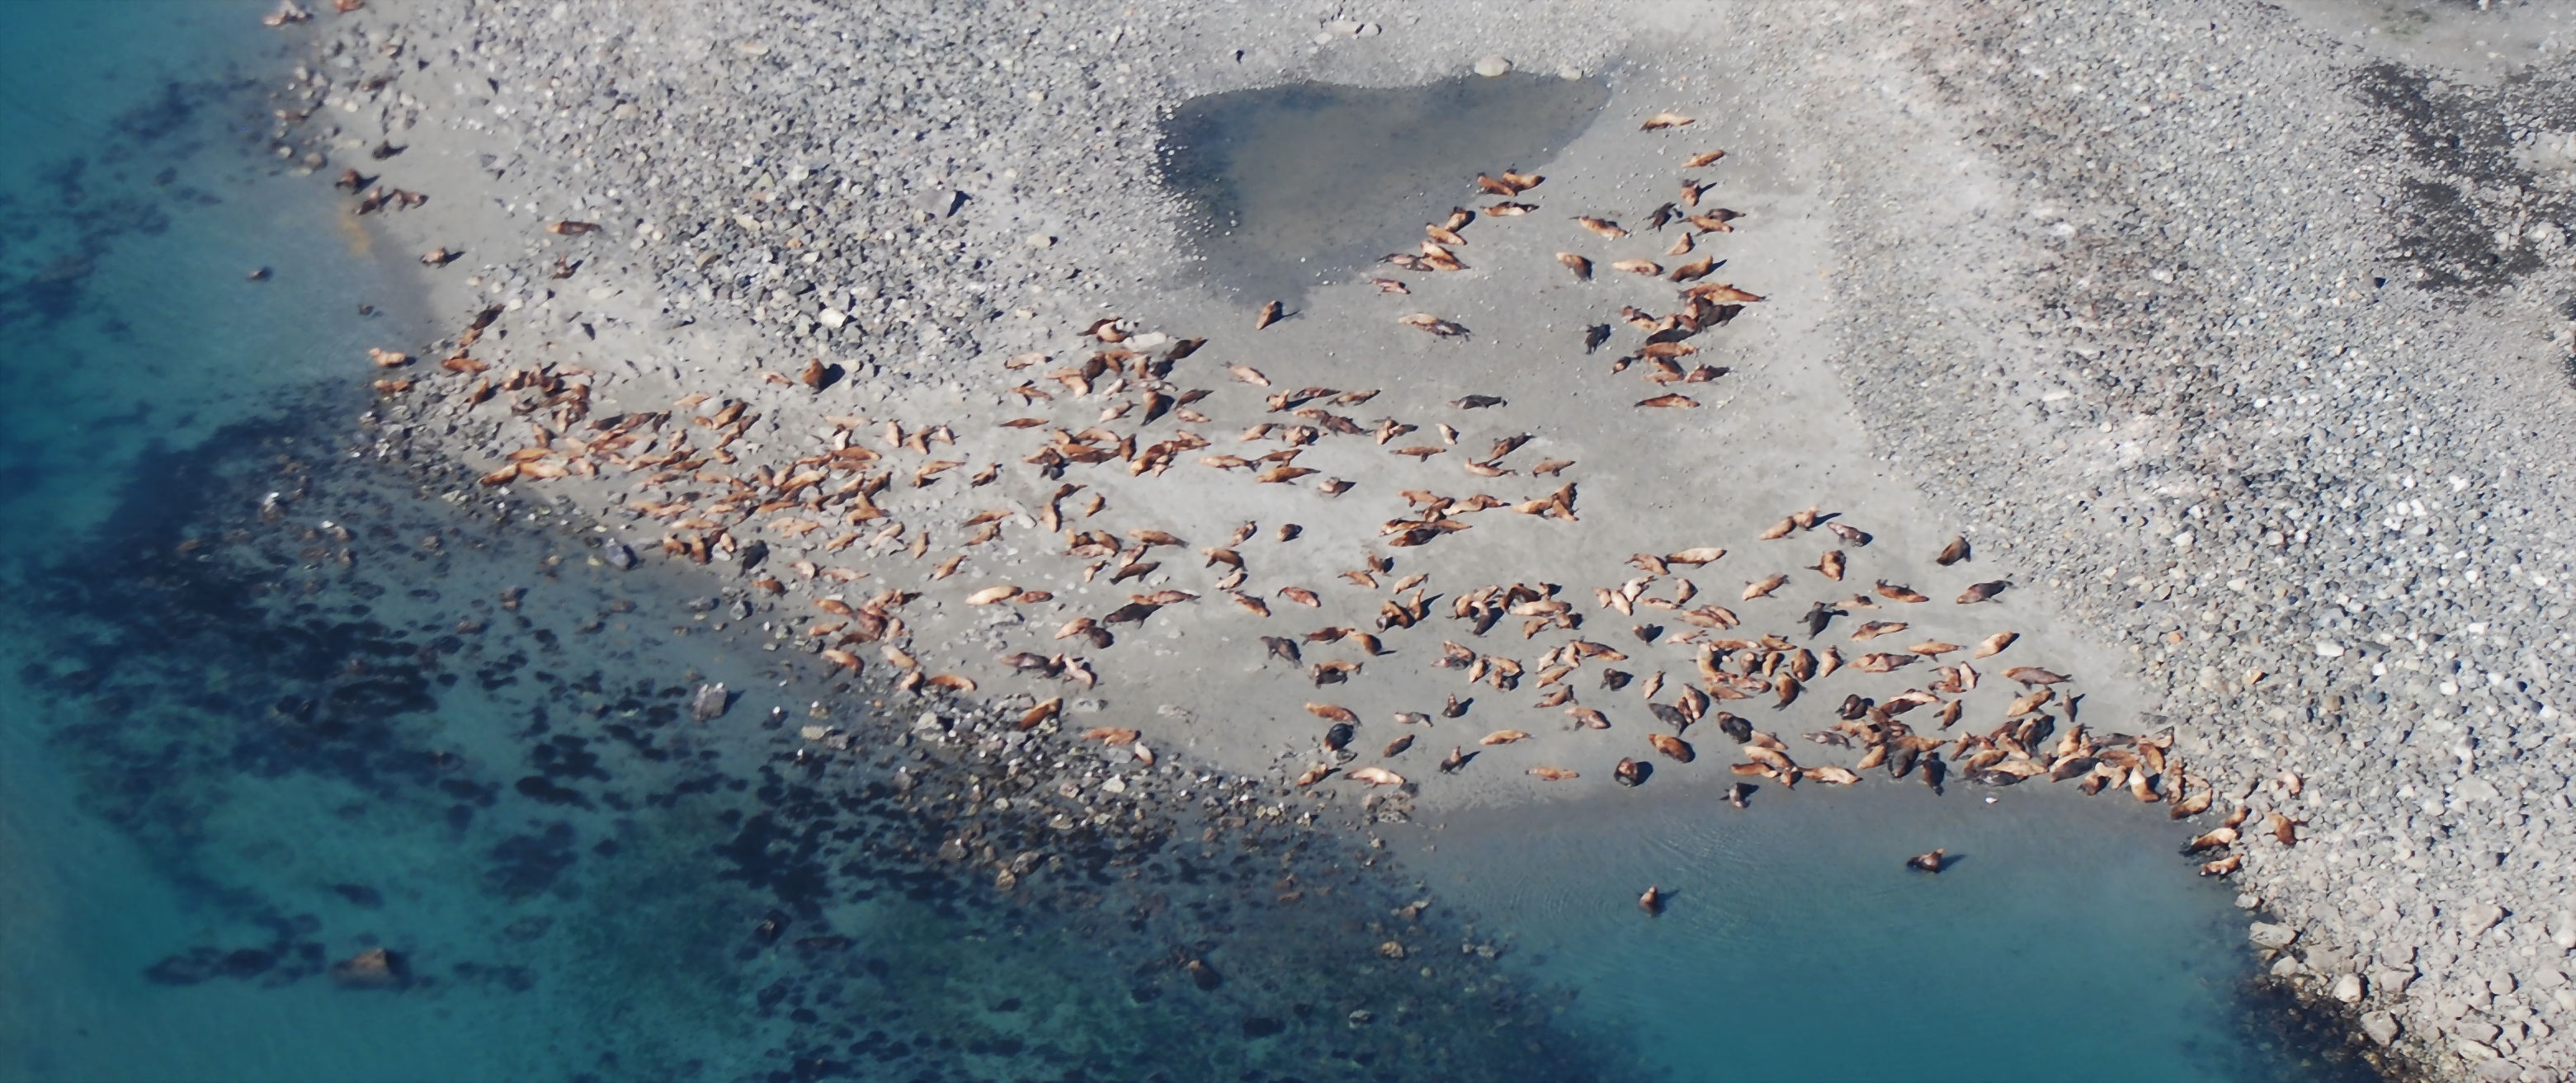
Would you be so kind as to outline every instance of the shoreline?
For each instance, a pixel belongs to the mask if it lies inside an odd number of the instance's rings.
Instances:
[[[2293,951],[2274,953],[2289,966],[2274,970],[2294,986],[2333,996],[2338,988],[2359,984],[2357,1002],[2402,1024],[2394,1036],[2435,1072],[2459,1074],[2493,1061],[2537,1070],[2552,1061],[2564,1042],[2528,1021],[2554,1015],[2554,1005],[2533,998],[2564,986],[2562,929],[2576,930],[2557,915],[2564,912],[2563,878],[2513,883],[2492,874],[2480,879],[2467,856],[2478,846],[2534,851],[2546,871],[2554,859],[2539,833],[2565,817],[2564,807],[2547,803],[2537,758],[2517,759],[2565,738],[2546,734],[2545,724],[2558,713],[2545,699],[2547,666],[2512,659],[2502,634],[2489,636],[2486,618],[2463,621],[2436,616],[2446,600],[2437,594],[2424,600],[2432,609],[2387,605],[2384,613],[2370,603],[2394,603],[2398,598],[2368,598],[2344,609],[2326,608],[2355,597],[2351,579],[2387,574],[2402,588],[2415,574],[2371,557],[2380,542],[2345,543],[2334,532],[2360,516],[2308,497],[2341,489],[2360,503],[2372,496],[2369,486],[2409,478],[2460,478],[2469,484],[2438,486],[2465,494],[2472,485],[2508,507],[2544,509],[2557,505],[2537,488],[2547,475],[2536,462],[2519,470],[2467,468],[2468,460],[2440,447],[2425,448],[2403,469],[2375,478],[2338,439],[2362,440],[2315,427],[2308,450],[2285,452],[2299,456],[2299,478],[2256,477],[2253,462],[2278,461],[2285,451],[2252,432],[2258,425],[2297,433],[2257,413],[2279,394],[2313,421],[2326,412],[2309,401],[2368,392],[2367,372],[2430,375],[2429,357],[2365,344],[2386,327],[2423,337],[2481,345],[2494,356],[2510,356],[2501,339],[2506,322],[2474,311],[2465,315],[2409,300],[2378,300],[2358,284],[2362,272],[2392,269],[2375,245],[2350,244],[2324,268],[2335,272],[2337,285],[2271,272],[2282,290],[2316,290],[2298,314],[2280,317],[2294,324],[2286,333],[2230,334],[2236,303],[2223,291],[2223,279],[2207,267],[2249,269],[2307,266],[2296,251],[2209,242],[2182,246],[2180,258],[2138,238],[2150,236],[2137,222],[2107,212],[2109,197],[2056,202],[2083,185],[2083,177],[2053,178],[2039,146],[2080,145],[2106,157],[2139,162],[2189,159],[2177,146],[2188,138],[2181,130],[2154,129],[2164,145],[2090,144],[2083,109],[2114,110],[2118,103],[2072,106],[2041,97],[2041,89],[1987,72],[1942,71],[1951,62],[1926,52],[1907,71],[1921,82],[1891,85],[1889,93],[1908,107],[1924,111],[1909,118],[1861,109],[1837,114],[1829,96],[1819,95],[1803,108],[1812,113],[1808,130],[1850,132],[1851,148],[1867,145],[1856,124],[1882,124],[1883,146],[1901,145],[1908,138],[1906,127],[1972,104],[2053,102],[2008,115],[2021,125],[2014,150],[1989,156],[1955,149],[1938,152],[1948,160],[1931,169],[1874,173],[1865,167],[1866,154],[1856,148],[1816,152],[1811,175],[1836,177],[1831,183],[1783,193],[1782,211],[1801,198],[1829,222],[1811,243],[1803,265],[1792,251],[1767,269],[1762,258],[1747,259],[1739,276],[1754,282],[1760,271],[1798,270],[1840,286],[1780,300],[1806,300],[1816,311],[1823,347],[1813,371],[1835,365],[1831,382],[1813,392],[1829,398],[1848,397],[1848,406],[1804,409],[1832,418],[1838,413],[1870,417],[1865,447],[1844,452],[1846,464],[1883,460],[1892,476],[1885,490],[1862,502],[1873,507],[1923,500],[1923,491],[1941,492],[1979,509],[1957,520],[1960,528],[1979,526],[1978,547],[1994,549],[2019,577],[2050,584],[2030,587],[2015,622],[2114,627],[2125,643],[2065,635],[2063,652],[2128,648],[2135,662],[2124,664],[2115,653],[2089,656],[2084,671],[2130,671],[2127,680],[2091,685],[2115,700],[2130,700],[2128,711],[2165,715],[2180,729],[2177,745],[2215,783],[2221,813],[2243,801],[2258,818],[2277,812],[2309,823],[2297,846],[2246,845],[2239,874],[2259,907],[2301,933]],[[661,207],[649,197],[631,200],[628,230],[574,241],[540,237],[529,228],[549,219],[620,208],[611,201],[629,198],[605,187],[576,203],[560,198],[560,190],[541,201],[536,213],[478,223],[444,219],[435,201],[428,218],[463,232],[470,224],[481,232],[467,239],[468,260],[438,273],[451,283],[483,247],[504,256],[509,290],[555,321],[550,327],[524,317],[504,315],[495,326],[526,337],[567,341],[575,332],[583,343],[565,342],[578,352],[624,355],[629,369],[617,375],[615,360],[596,366],[599,413],[655,409],[697,390],[740,398],[774,427],[742,438],[744,446],[799,439],[830,441],[830,434],[810,432],[819,416],[853,400],[798,406],[818,401],[794,387],[799,359],[809,353],[843,365],[873,427],[891,413],[911,426],[951,425],[958,443],[979,464],[1008,463],[996,442],[970,431],[967,420],[983,410],[1024,412],[996,406],[988,396],[1005,383],[1007,357],[1042,348],[1060,358],[1084,348],[1075,334],[1097,298],[1109,300],[1108,312],[1136,316],[1140,332],[1212,338],[1211,354],[1247,341],[1248,320],[1223,303],[1193,302],[1170,283],[1186,276],[1180,269],[1149,271],[1145,253],[1175,250],[1172,219],[1155,216],[1141,179],[1149,157],[1136,149],[1141,105],[1066,91],[1099,117],[1126,120],[1125,133],[1106,141],[1105,151],[1127,155],[1102,164],[1134,187],[1124,191],[1114,179],[1106,192],[1091,192],[1105,206],[1091,212],[1137,232],[1121,250],[1091,223],[1049,218],[1074,213],[1060,204],[1074,197],[1009,193],[1015,165],[992,171],[989,179],[967,169],[925,174],[902,172],[901,158],[889,154],[888,163],[898,163],[884,196],[831,190],[836,203],[817,203],[824,221],[863,213],[874,241],[843,242],[832,249],[844,253],[853,243],[862,254],[891,245],[896,259],[869,258],[866,268],[897,263],[893,276],[878,270],[839,279],[873,284],[847,293],[855,319],[844,325],[865,328],[856,348],[834,340],[831,349],[794,349],[805,340],[755,336],[749,328],[775,328],[770,302],[797,307],[798,247],[807,247],[806,236],[831,236],[831,230],[802,230],[768,254],[785,257],[779,266],[789,295],[765,294],[754,304],[738,298],[758,323],[735,326],[719,290],[685,309],[659,307],[661,293],[643,275],[610,278],[593,286],[593,275],[619,274],[616,265],[688,236],[654,220]],[[1394,83],[1436,70],[1454,71],[1482,51],[1454,42],[1391,68],[1386,60],[1343,59],[1342,51],[1290,61],[1281,71],[1209,73],[1202,62],[1186,62],[1177,46],[1159,52],[1122,52],[1116,39],[1094,76],[1114,65],[1149,70],[1121,72],[1112,79],[1154,75],[1164,80],[1159,93],[1175,96],[1299,76],[1345,75],[1357,70]],[[785,213],[799,213],[798,200],[785,189],[819,175],[800,164],[737,171],[750,174],[748,199],[740,204],[697,208],[715,231],[739,230],[753,238],[776,235],[766,221],[757,228],[740,223],[758,215],[750,208],[783,207]],[[2219,201],[2195,209],[2207,222],[2303,214],[2327,236],[2367,237],[2376,219],[2324,195],[2258,208]],[[1972,7],[1946,12],[1947,48],[1964,57],[1985,49],[2001,56],[2020,44],[2047,46],[2045,32],[2025,30],[1997,10]],[[2244,28],[2236,31],[2284,48],[2303,47],[2313,83],[2340,87],[2333,60],[2288,18],[2213,9]],[[1024,302],[994,300],[995,289],[973,290],[979,279],[940,273],[942,245],[962,241],[967,258],[990,259],[992,277],[1074,283],[1028,293]],[[2407,882],[2382,886],[2367,908],[2330,889],[2329,878],[2345,860],[2367,865],[2396,861],[2435,886]],[[2521,612],[2563,611],[2550,587],[2564,570],[2539,542],[2503,544],[2527,550],[2531,569],[2507,575],[2505,585],[2529,596]],[[2515,412],[2520,404],[2546,402],[2544,379],[2458,399],[2456,406],[2551,432],[2553,423]],[[1757,545],[1746,530],[1805,504],[1800,489],[1766,493],[1760,507],[1723,532],[1726,548],[1749,553]],[[906,382],[908,376],[930,377],[922,341],[971,342],[980,347],[965,377]],[[1777,14],[1778,23],[1762,27],[1786,40],[1808,35],[1850,47],[1849,56],[1868,55],[1866,31],[1848,26],[1797,25],[1797,16]],[[2068,282],[2138,282],[2141,277],[2171,288],[2139,287],[2156,298],[2155,317],[2117,314],[2118,306],[2135,304],[2127,295],[2070,302],[2090,288]],[[548,256],[577,252],[600,267],[584,266],[558,295],[536,305]],[[1291,578],[1318,588],[1351,554],[1309,557],[1281,554]],[[691,371],[701,357],[746,356],[752,369],[777,373],[789,386],[740,384],[757,376],[739,371],[728,378],[720,364],[700,378]],[[1907,186],[1924,173],[1971,178],[1965,196],[1923,203]],[[2430,681],[2409,689],[2406,673],[2471,664],[2486,677],[2482,683],[2454,680],[2434,699]],[[1287,339],[1276,346],[1294,352],[1330,348],[1343,340],[1321,328],[1301,342],[1299,323],[1261,333]],[[2468,772],[2446,767],[2455,736],[2481,732],[2479,744],[2500,746],[2506,753],[2470,756]],[[701,267],[727,270],[741,265],[747,249],[768,245],[726,241],[688,250],[717,258]],[[1286,25],[1221,35],[1294,57]],[[1897,216],[1892,224],[1833,209],[1870,200],[1916,207],[1920,214]],[[2253,79],[2250,70],[2232,69],[2191,89],[2233,102],[2258,100],[2239,96],[2237,78]],[[887,341],[898,329],[918,329],[923,321],[893,303],[923,297],[937,336]],[[1985,408],[1979,427],[1963,428],[1955,412],[1972,390],[2001,400]],[[1619,490],[1619,478],[1587,478],[1590,508],[1614,512],[1625,504],[1601,495]],[[1843,72],[1830,64],[1804,76],[1828,84],[1883,74],[1848,60]],[[2287,161],[2305,152],[2329,159],[2362,141],[2352,128],[2330,129],[2347,142],[2285,151]],[[1773,45],[1712,46],[1696,42],[1691,48],[1734,49],[1758,61],[1785,63],[1791,51]],[[1106,699],[1122,719],[1141,704],[1127,701],[1107,682],[1100,696],[1065,695],[1066,706],[1078,710],[1080,699]],[[2470,530],[2438,520],[2421,524],[2472,536],[2494,527],[2535,532],[2510,521],[2463,520]],[[2355,570],[2301,578],[2292,569],[2349,561],[2356,546],[2364,563]],[[923,194],[966,192],[962,205],[951,197],[952,218],[910,201]],[[450,167],[421,169],[420,175],[471,190],[473,173]],[[1256,765],[1252,742],[1213,753],[1233,770]],[[1500,369],[1443,380],[1447,393],[1471,390],[1477,379],[1500,381],[1512,376]],[[736,58],[767,58],[791,50],[753,39],[731,49]],[[1364,662],[1367,673],[1413,667],[1424,647],[1410,644],[1391,664]],[[1491,339],[1511,328],[1509,314],[1463,320]],[[2224,363],[2175,367],[2173,345],[2206,352]],[[1364,731],[1371,744],[1395,732],[1378,720],[1394,702],[1376,703]],[[1190,382],[1223,394],[1244,389],[1218,385],[1211,361],[1201,361]],[[509,451],[509,442],[460,441],[461,458]],[[1762,373],[1749,363],[1746,375],[1762,375],[1772,395],[1794,386],[1795,373]],[[1198,548],[1216,520],[1252,517],[1229,512],[1178,533]],[[1013,530],[1030,531],[1039,517],[1025,505],[1044,495],[1039,485],[1018,493],[1026,518]],[[2480,717],[2470,706],[2435,717],[2434,707],[2462,695],[2494,712]],[[2287,344],[2305,370],[2256,364]],[[1584,577],[1565,576],[1568,587],[1616,583],[1621,577],[1591,569]],[[1414,340],[1385,355],[1418,365],[1429,354]],[[548,356],[499,339],[513,365]],[[885,281],[921,262],[911,289],[886,290]],[[774,565],[794,560],[789,539],[768,538]],[[1636,105],[1638,86],[1624,85],[1614,91],[1613,111]],[[1637,540],[1670,552],[1706,542],[1698,539]],[[621,502],[592,493],[581,505],[614,514]],[[1118,491],[1114,508],[1150,501],[1144,490]],[[915,589],[890,571],[853,585],[882,583]],[[1988,275],[1944,277],[1944,268],[1997,268]],[[2228,179],[2192,180],[2194,191],[2224,191]],[[1270,719],[1275,726],[1296,722],[1294,700]],[[1366,617],[1368,609],[1330,611],[1346,625]],[[1132,665],[1114,677],[1131,682],[1156,670]],[[2038,179],[2007,183],[1996,178],[2027,167]],[[1908,548],[1927,553],[1938,536],[1905,539]],[[2253,601],[2249,588],[2279,588],[2267,605]],[[418,167],[399,155],[384,166],[389,174]],[[1745,235],[1771,227],[1775,217],[1758,213]],[[870,446],[862,427],[851,427],[844,443]],[[983,505],[981,494],[961,495],[955,510]],[[1413,408],[1432,417],[1437,400],[1426,394]],[[2366,187],[2391,184],[2386,174],[2347,183]],[[1264,686],[1271,698],[1289,696],[1296,685]],[[1297,505],[1297,519],[1330,516],[1326,504],[1312,513]],[[2363,756],[2395,761],[2386,769],[2363,767]],[[2358,127],[2357,110],[2347,105],[2338,122]],[[2507,810],[2491,821],[2469,816],[2502,805]],[[608,123],[583,115],[567,131]],[[1591,65],[1622,49],[1597,45]],[[664,273],[696,259],[661,258]],[[1317,383],[1350,383],[1324,368]],[[1042,163],[1053,148],[1036,139],[1035,158]],[[1541,339],[1531,330],[1518,342],[1539,350]],[[2263,730],[2247,735],[2242,719],[2256,717]],[[1047,613],[1045,624],[1074,615],[1071,609]],[[1215,698],[1230,690],[1226,681],[1200,695]],[[1945,317],[1936,321],[1919,314],[1937,304]],[[1032,247],[1029,238],[1046,235],[1054,240],[1045,248]],[[1180,70],[1154,73],[1152,61],[1174,64]],[[2504,615],[2510,600],[2480,603]],[[1664,667],[1688,674],[1686,656]],[[1615,461],[1623,449],[1587,454]],[[1361,308],[1362,300],[1331,296],[1335,302]],[[2196,610],[2175,602],[2211,598]],[[1624,79],[1648,66],[1614,69]],[[392,225],[417,227],[421,219],[394,219]],[[1585,641],[1609,642],[1611,637],[1585,632]],[[870,302],[883,304],[883,312],[858,312]],[[1950,393],[1925,395],[1921,388],[1937,385]],[[1200,592],[1195,581],[1168,588]],[[1316,290],[1315,307],[1335,293]],[[2326,335],[2351,338],[2351,343],[2329,344]],[[2045,503],[2028,495],[2031,490],[2053,495]],[[904,185],[902,180],[935,178],[935,183]],[[421,135],[420,152],[439,148]],[[1707,92],[1706,102],[1725,99],[1723,91]],[[683,315],[697,322],[668,330]],[[2506,1025],[2520,1027],[2520,1038],[2506,1036]],[[2360,360],[2378,367],[2345,371]],[[907,245],[900,235],[911,233],[922,243]],[[1025,576],[1017,571],[1002,578],[1015,584]],[[2423,786],[2405,793],[2389,792],[2396,786]],[[2291,105],[2275,103],[2262,108],[2285,112]],[[722,53],[705,41],[701,55]],[[840,228],[842,236],[861,236],[856,228]],[[609,288],[620,293],[597,297],[592,291]],[[615,118],[617,104],[597,111]],[[1216,501],[1212,493],[1182,499]],[[422,243],[448,243],[420,233]],[[2467,649],[2467,659],[2441,656]],[[2300,781],[2283,781],[2280,773],[2293,772]],[[2083,62],[2080,42],[2074,49],[2074,62]],[[790,316],[801,327],[821,324]],[[2184,321],[2212,321],[2198,330]],[[1767,619],[1785,625],[1787,612]],[[984,183],[1004,186],[996,197]],[[1269,339],[1249,339],[1268,351]],[[2411,420],[2402,404],[2396,420]],[[967,674],[998,686],[989,675]],[[2105,305],[2116,309],[2105,317],[2098,310]],[[1963,468],[1943,459],[1967,459]]]

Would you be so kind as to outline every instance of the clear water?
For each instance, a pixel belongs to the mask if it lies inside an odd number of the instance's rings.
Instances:
[[[1140,803],[1117,825],[1058,824],[1046,773],[1006,774],[997,750],[900,737],[923,706],[813,679],[746,637],[731,594],[687,568],[619,573],[595,561],[583,527],[492,506],[386,429],[362,424],[365,347],[408,341],[407,268],[373,249],[318,178],[292,176],[268,150],[265,91],[297,37],[257,27],[265,3],[186,1],[0,7],[0,105],[12,151],[0,168],[0,652],[0,1079],[1472,1079],[2123,1075],[2105,1047],[2187,1078],[2235,1078],[2264,1062],[2213,1016],[2243,963],[2213,889],[2183,881],[2134,820],[1946,804],[1910,822],[1954,825],[1971,862],[1934,884],[1887,874],[1888,855],[1913,843],[1871,830],[1874,799],[1767,804],[1756,817],[1676,803],[1610,815],[1533,808],[1438,835],[1439,851],[1393,862],[1333,834]],[[403,988],[351,988],[330,967],[379,946],[403,961]],[[995,891],[984,849],[1047,855],[1014,894]],[[1642,926],[1627,898],[1642,877],[1683,891],[1672,915]],[[808,755],[797,726],[848,726],[869,755]],[[741,693],[724,718],[693,721],[685,699],[708,679]],[[1445,901],[1418,919],[1394,914],[1422,879]],[[1373,949],[1393,937],[1424,953],[1394,967]],[[1180,967],[1196,957],[1224,976],[1202,989]],[[1555,135],[1491,153],[1532,162]],[[1445,947],[1503,938],[1497,961]]]
[[[2228,888],[2193,878],[2172,845],[2184,833],[2123,797],[2084,799],[2070,792],[2004,790],[1988,805],[1981,787],[1959,785],[1937,798],[1920,785],[1868,782],[1848,790],[1760,794],[1742,811],[1709,794],[1641,795],[1610,807],[1530,808],[1477,818],[1408,841],[1436,848],[1410,860],[1454,904],[1510,935],[1511,959],[1531,975],[1572,985],[1587,1023],[1621,1033],[1676,1078],[1935,1080],[2259,1080],[2322,1077],[2270,1043],[2244,1001],[2248,961]],[[1939,876],[1910,871],[1902,862],[1939,845],[1955,864]],[[1635,899],[1650,884],[1673,896],[1662,917],[1645,916]]]

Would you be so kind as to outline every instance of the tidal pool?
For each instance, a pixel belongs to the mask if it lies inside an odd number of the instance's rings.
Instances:
[[[1412,87],[1378,88],[1307,83],[1203,96],[1186,102],[1166,125],[1163,140],[1166,185],[1190,201],[1197,219],[1193,242],[1207,280],[1256,301],[1299,298],[1310,285],[1341,278],[1384,254],[1389,236],[1416,236],[1419,222],[1441,220],[1450,208],[1488,198],[1466,178],[1541,167],[1586,127],[1610,95],[1604,81],[1519,75],[1471,77]]]

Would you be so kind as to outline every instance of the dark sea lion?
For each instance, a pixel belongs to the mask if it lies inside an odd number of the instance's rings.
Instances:
[[[1652,770],[1651,765],[1640,762],[1632,758],[1622,758],[1614,768],[1614,778],[1623,786],[1634,787],[1646,781]]]
[[[1946,849],[1935,849],[1935,850],[1908,858],[1906,862],[1906,867],[1936,874],[1941,872],[1946,862]]]

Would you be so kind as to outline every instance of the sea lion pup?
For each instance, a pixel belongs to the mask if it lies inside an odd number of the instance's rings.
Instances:
[[[1622,758],[1614,768],[1614,777],[1620,785],[1631,787],[1637,786],[1645,781],[1652,769],[1650,765],[1642,763],[1632,758]]]
[[[1906,867],[1936,874],[1942,872],[1946,859],[1946,848],[1942,848],[1916,855],[1906,860]]]
[[[1736,782],[1728,790],[1727,799],[1730,805],[1738,809],[1743,809],[1748,806],[1747,797],[1753,790],[1753,785],[1743,782]]]
[[[1638,899],[1639,908],[1650,916],[1660,916],[1664,909],[1667,897],[1660,890],[1659,886],[1650,886]]]

